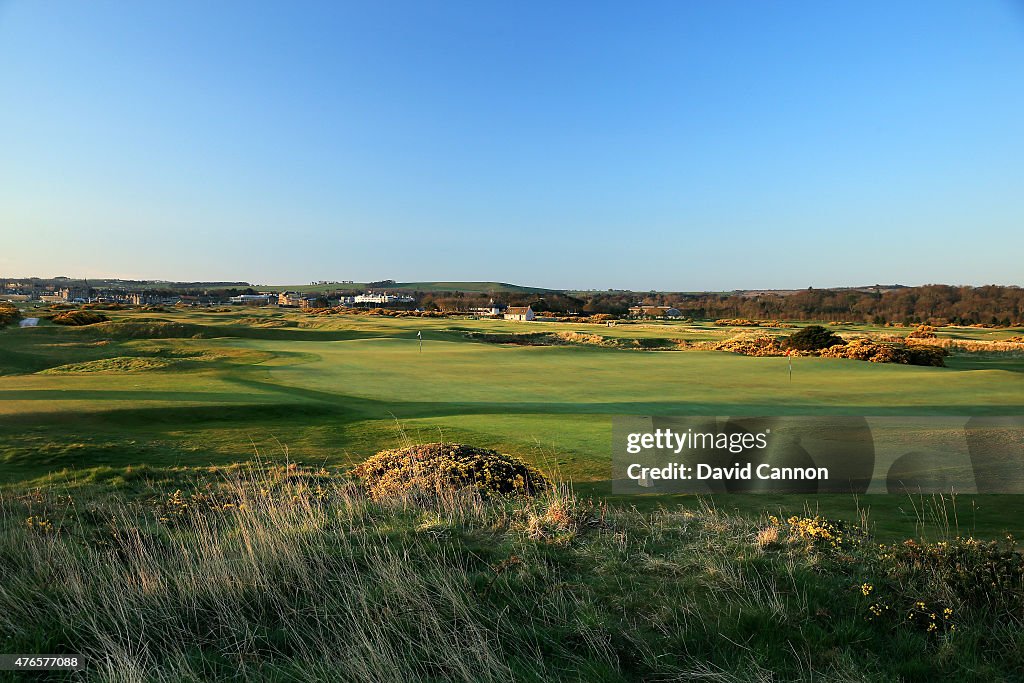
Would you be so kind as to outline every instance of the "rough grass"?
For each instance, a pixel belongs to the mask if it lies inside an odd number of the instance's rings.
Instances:
[[[58,366],[41,371],[41,374],[114,372],[138,372],[163,369],[167,368],[180,361],[176,359],[151,357],[119,356],[80,363],[73,363]]]
[[[640,512],[593,504],[559,486],[538,497],[483,500],[473,495],[371,501],[358,487],[326,471],[290,467],[233,467],[222,478],[173,491],[145,486],[146,471],[137,474],[132,500],[106,493],[10,492],[0,495],[0,635],[7,651],[84,653],[88,681],[270,680],[348,681],[604,681],[1011,680],[1024,668],[1023,597],[1018,553],[972,540],[892,545],[876,543],[862,528],[807,515],[781,520],[762,515],[733,515],[711,507]]]

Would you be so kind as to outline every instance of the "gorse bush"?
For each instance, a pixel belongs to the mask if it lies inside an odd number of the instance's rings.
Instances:
[[[85,326],[109,321],[108,316],[93,310],[69,310],[55,315],[51,318],[52,322],[62,325],[71,326]]]
[[[908,335],[908,339],[935,339],[937,336],[935,327],[928,325],[920,325]]]
[[[744,318],[724,318],[713,321],[716,326],[743,327],[757,327],[776,328],[786,327],[790,326],[780,320],[756,320]]]
[[[802,351],[816,351],[847,343],[842,338],[821,325],[811,325],[800,330],[787,338],[785,344],[786,348]]]
[[[820,356],[826,358],[842,358],[881,363],[893,363],[939,367],[943,367],[949,353],[944,347],[922,344],[879,343],[866,339],[856,339],[846,344],[834,346],[820,351]]]
[[[427,443],[400,449],[381,451],[355,468],[352,473],[361,479],[370,495],[378,499],[422,493],[428,495],[457,491],[471,490],[486,498],[493,495],[533,495],[548,488],[547,480],[536,469],[516,458],[490,450],[457,443]]]
[[[21,319],[21,315],[17,308],[14,305],[4,302],[0,304],[0,327],[3,327]]]
[[[784,355],[785,350],[778,338],[765,335],[751,336],[742,335],[709,345],[714,350],[724,351],[758,357],[779,356]]]
[[[760,325],[759,321],[750,319],[740,318],[724,318],[713,321],[716,326],[745,327],[756,327]]]

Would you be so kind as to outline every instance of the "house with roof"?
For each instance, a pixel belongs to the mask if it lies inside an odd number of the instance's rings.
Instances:
[[[298,307],[301,305],[302,295],[297,292],[286,291],[278,294],[277,302],[278,306],[287,307]]]
[[[504,319],[508,320],[527,321],[532,321],[535,319],[535,315],[530,306],[525,307],[509,307],[505,310]]]

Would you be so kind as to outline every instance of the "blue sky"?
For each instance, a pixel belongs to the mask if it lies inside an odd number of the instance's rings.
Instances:
[[[1014,2],[734,2],[278,2],[0,1],[0,275],[86,275],[292,284],[324,279],[495,280],[554,287],[688,290],[905,283],[1024,284],[1024,5]]]

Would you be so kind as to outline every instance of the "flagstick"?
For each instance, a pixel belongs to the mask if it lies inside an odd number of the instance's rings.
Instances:
[[[792,381],[792,357],[791,352],[787,352],[788,364],[789,378],[790,384]]]

